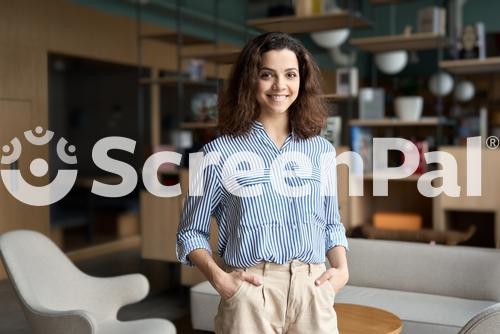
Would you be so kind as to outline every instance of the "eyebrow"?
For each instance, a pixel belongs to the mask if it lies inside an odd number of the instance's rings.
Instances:
[[[259,70],[263,71],[261,70],[268,70],[273,72],[277,72],[275,70],[267,67],[263,67]],[[285,71],[289,71],[293,70],[298,71],[298,69],[296,68],[289,68],[285,69]]]

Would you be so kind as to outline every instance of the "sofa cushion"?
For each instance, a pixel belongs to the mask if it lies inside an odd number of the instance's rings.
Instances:
[[[208,281],[204,281],[190,288],[191,314],[192,324],[194,329],[199,330],[214,331],[214,319],[217,313],[220,296]]]
[[[348,285],[337,294],[336,299],[336,303],[346,303],[366,305],[384,309],[399,316],[403,321],[408,322],[440,325],[446,327],[450,327],[455,334],[471,318],[485,308],[496,303],[495,301],[479,300],[473,300],[437,295],[383,289],[360,287]]]
[[[473,247],[432,245],[406,242],[359,239],[350,238],[349,243],[349,251],[347,255],[350,275],[349,285],[432,294],[469,299],[500,301],[500,290],[497,285],[500,280],[500,250]]]

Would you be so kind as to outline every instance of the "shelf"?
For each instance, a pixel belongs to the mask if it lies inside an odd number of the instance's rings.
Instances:
[[[387,127],[396,126],[434,126],[443,125],[446,123],[443,121],[439,121],[439,118],[435,117],[423,117],[416,121],[404,121],[397,118],[372,119],[354,119],[348,122],[350,126],[357,126],[374,127],[378,126],[382,127],[387,126]]]
[[[451,73],[456,74],[477,74],[496,73],[500,72],[500,57],[491,57],[483,59],[469,59],[453,60],[439,61],[439,67]]]
[[[154,79],[146,78],[141,78],[139,81],[141,85],[151,85],[155,84],[164,85],[175,85],[180,81],[179,78],[173,77],[165,77],[163,78]],[[213,80],[209,80],[197,81],[186,78],[182,80],[182,84],[184,85],[199,86],[217,86],[217,81]]]
[[[176,32],[170,32],[168,33],[154,33],[141,35],[141,39],[153,40],[165,43],[172,44],[177,44],[177,39],[179,34]],[[185,46],[201,45],[210,44],[214,43],[210,40],[191,35],[185,34],[185,32],[182,36],[182,44]]]
[[[209,51],[197,53],[185,54],[184,53],[183,58],[193,58],[202,59],[206,61],[221,64],[230,64],[235,63],[239,55],[241,50],[222,50],[218,51]]]
[[[322,98],[332,102],[339,101],[337,102],[344,101],[354,100],[358,98],[355,96],[350,96],[334,94],[325,94],[321,96]]]
[[[368,20],[367,20],[358,14],[351,14],[345,11],[343,12],[310,16],[286,16],[267,18],[255,19],[247,21],[247,25],[266,31],[279,31],[287,33],[305,33],[329,30],[343,28],[363,28],[371,26]]]
[[[449,39],[445,36],[434,33],[414,33],[416,34],[404,35],[405,34],[363,38],[356,38],[350,40],[351,45],[355,46],[363,50],[376,53],[397,50],[419,50],[436,49],[441,47],[445,47],[449,45]]]
[[[215,128],[219,125],[215,122],[183,122],[180,124],[180,128],[183,129],[204,129]]]
[[[394,4],[398,4],[411,1],[412,0],[371,0],[369,1],[371,5],[385,5]]]
[[[397,178],[393,179],[392,177],[396,176],[395,175],[389,174],[383,174],[384,178],[390,179],[392,181],[397,181],[414,182],[418,181],[418,180],[421,175],[419,174],[415,174],[408,176],[404,178]],[[366,180],[375,180],[375,179],[372,173],[367,173],[363,175],[363,179]]]

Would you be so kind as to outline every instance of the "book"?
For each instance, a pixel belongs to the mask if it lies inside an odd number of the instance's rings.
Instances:
[[[361,156],[363,162],[363,166],[356,165],[352,166],[354,175],[362,175],[368,173],[372,171],[373,157],[373,135],[371,130],[372,129],[354,126],[351,129],[351,146],[353,151],[357,153]]]
[[[419,10],[417,16],[417,26],[418,32],[427,33],[435,33],[441,35],[446,35],[446,12],[445,8],[440,7],[436,6],[429,6]]]
[[[326,121],[325,127],[323,129],[321,133],[321,135],[336,147],[340,145],[341,139],[342,120],[340,116],[335,116],[331,117],[328,117]]]

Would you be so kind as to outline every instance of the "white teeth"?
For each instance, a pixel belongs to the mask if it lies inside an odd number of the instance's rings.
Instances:
[[[271,99],[274,101],[280,102],[278,101],[283,101],[287,98],[286,97],[285,95],[271,95]]]

